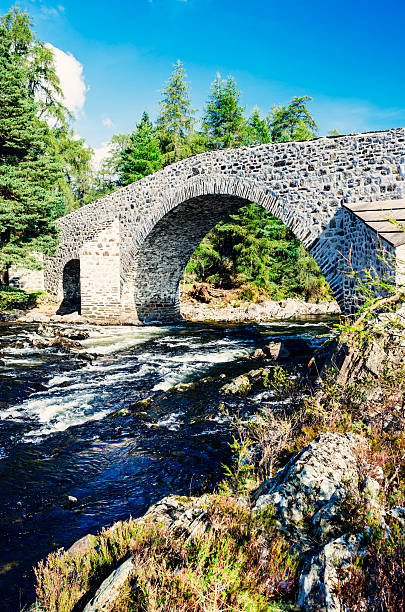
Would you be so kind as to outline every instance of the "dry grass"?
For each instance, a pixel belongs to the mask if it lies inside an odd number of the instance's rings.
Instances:
[[[203,536],[188,541],[158,525],[152,525],[132,520],[102,531],[95,541],[95,547],[85,554],[68,557],[62,550],[52,554],[36,568],[37,597],[47,612],[69,612],[89,590],[95,587],[117,563],[129,554],[133,557],[136,573],[131,581],[126,584],[116,605],[116,609],[121,611],[176,612],[183,611],[204,612],[249,610],[259,612],[286,608],[277,607],[274,602],[293,600],[297,589],[297,559],[284,538],[277,533],[269,514],[254,515],[246,505],[231,497],[219,495],[214,497],[206,511],[210,527]]]
[[[354,612],[364,610],[364,602],[367,602],[367,609],[384,612],[397,612],[405,610],[405,535],[402,527],[392,518],[388,523],[388,529],[382,529],[380,525],[372,524],[367,525],[363,533],[363,543],[366,548],[366,554],[356,558],[350,567],[338,570],[338,584],[335,592],[346,608]]]

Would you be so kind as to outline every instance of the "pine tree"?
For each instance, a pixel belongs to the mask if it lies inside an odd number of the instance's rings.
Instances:
[[[255,107],[248,121],[247,126],[247,132],[245,142],[244,144],[249,145],[247,146],[257,145],[265,143],[270,142],[270,133],[266,119],[262,119],[259,111],[258,107]]]
[[[61,194],[57,192],[57,185],[63,175],[55,153],[47,147],[50,139],[48,126],[36,116],[37,106],[28,86],[29,78],[25,65],[14,51],[6,28],[0,24],[0,270],[7,270],[11,265],[16,263],[30,267],[37,267],[34,252],[51,252],[56,245],[57,233],[54,220],[64,210]]]
[[[118,169],[121,173],[121,184],[126,185],[135,181],[154,172],[162,167],[162,157],[159,146],[159,141],[157,137],[156,132],[149,118],[148,114],[144,112],[140,122],[137,126],[136,130],[131,134],[129,144],[121,153],[121,158]]]
[[[227,80],[221,80],[219,73],[216,78],[211,87],[211,92],[206,107],[205,114],[203,120],[203,128],[206,134],[208,140],[208,144],[211,149],[220,149],[239,146],[243,144],[246,136],[246,122],[243,114],[245,109],[240,105],[240,93],[233,78],[229,76]]]
[[[281,105],[277,107],[273,107],[268,119],[272,142],[282,142],[296,140],[308,140],[317,136],[317,126],[307,107],[307,102],[313,99],[305,95],[304,97],[294,97],[288,106]]]
[[[85,202],[89,192],[92,178],[91,164],[92,150],[84,144],[84,140],[78,139],[69,125],[71,114],[64,105],[64,97],[60,85],[60,81],[55,68],[53,52],[41,41],[36,36],[32,28],[32,21],[27,13],[21,11],[18,7],[14,7],[0,18],[0,23],[7,34],[10,44],[10,51],[22,64],[26,72],[27,78],[26,85],[31,96],[35,99],[37,107],[36,116],[48,123],[51,128],[48,132],[48,145],[58,157],[64,171],[59,180],[59,188],[64,198],[64,208],[60,211],[69,212],[80,206]]]
[[[160,114],[157,120],[157,124],[159,131],[159,136],[164,157],[165,165],[179,160],[189,156],[192,152],[189,140],[194,124],[194,111],[191,106],[188,83],[186,80],[186,74],[182,63],[179,61],[174,65],[174,69],[168,83],[162,92],[162,97],[160,101]]]

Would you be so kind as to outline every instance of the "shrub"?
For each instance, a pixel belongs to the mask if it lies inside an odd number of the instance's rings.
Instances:
[[[338,583],[336,591],[338,596],[347,609],[355,611],[364,609],[364,601],[368,601],[368,609],[389,612],[395,612],[405,609],[405,534],[402,526],[394,520],[390,519],[387,529],[375,524],[366,525],[363,532],[363,543],[366,548],[365,554],[357,557],[349,568],[342,568],[338,570]]]
[[[15,309],[19,309],[23,310],[32,308],[36,306],[39,297],[43,295],[43,292],[39,291],[31,292],[27,292],[11,287],[5,286],[0,288],[0,311],[7,311]]]

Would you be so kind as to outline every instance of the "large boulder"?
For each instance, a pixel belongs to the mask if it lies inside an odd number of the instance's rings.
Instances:
[[[85,607],[83,612],[110,612],[113,606],[120,594],[122,588],[135,572],[135,566],[131,557],[123,563],[105,579],[97,591],[95,595]]]
[[[199,497],[167,496],[149,508],[146,514],[138,520],[166,526],[168,530],[172,531],[178,536],[182,536],[187,539],[202,535],[208,529],[208,522],[206,516],[205,508],[209,500],[209,495],[204,495]]]
[[[345,535],[327,544],[305,564],[300,577],[298,604],[300,609],[310,612],[350,612],[339,598],[338,587],[344,576],[352,570],[355,559],[366,554],[361,547],[360,537],[356,535]],[[367,603],[359,601],[357,610],[367,610]]]
[[[379,479],[383,476],[381,470],[372,467],[364,461],[368,448],[367,440],[357,435],[326,432],[320,435],[295,456],[290,461],[275,477],[264,482],[253,494],[254,507],[258,510],[272,508],[276,523],[300,551],[304,552],[327,543],[341,536],[346,531],[346,517],[342,506],[345,501],[359,503],[377,512],[378,508]]]

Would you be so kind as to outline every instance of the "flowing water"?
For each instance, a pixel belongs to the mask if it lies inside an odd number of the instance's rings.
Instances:
[[[328,330],[324,321],[309,320],[234,326],[195,324],[161,327],[93,327],[90,338],[81,342],[86,352],[96,355],[92,362],[83,362],[55,348],[35,349],[27,341],[35,332],[36,326],[0,325],[0,540],[0,610],[15,612],[34,599],[32,566],[57,547],[68,547],[77,539],[129,516],[139,516],[153,503],[167,494],[196,494],[213,489],[222,476],[221,464],[229,460],[228,444],[230,437],[228,420],[218,408],[224,398],[218,392],[222,375],[233,376],[256,366],[245,357],[265,341],[283,338],[304,338],[317,345]],[[261,392],[245,400],[227,399],[227,408],[252,414],[261,402],[275,402],[270,392]],[[165,393],[174,385],[210,375],[219,379],[204,387],[205,392]],[[133,410],[129,416],[108,417],[114,411],[127,408],[144,397],[153,397],[149,407]],[[70,501],[69,496],[77,497],[77,502]]]

